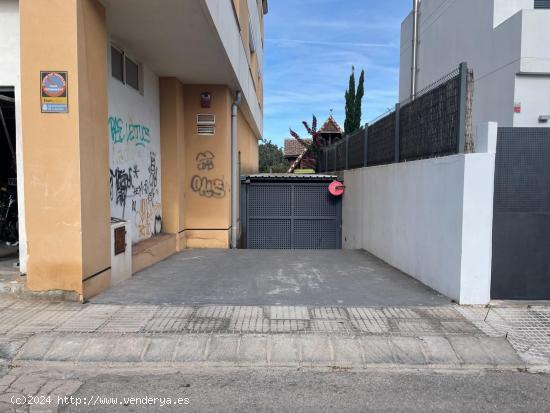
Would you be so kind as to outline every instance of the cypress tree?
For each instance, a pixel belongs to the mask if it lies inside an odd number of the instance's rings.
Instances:
[[[355,104],[353,122],[353,128],[350,132],[354,132],[361,127],[362,109],[362,101],[364,94],[364,86],[365,74],[363,69],[359,79],[357,90],[355,97]]]
[[[345,94],[345,113],[344,134],[348,134],[353,132],[354,122],[356,107],[355,82],[354,68],[352,65],[352,72],[349,79],[349,85],[348,89]]]

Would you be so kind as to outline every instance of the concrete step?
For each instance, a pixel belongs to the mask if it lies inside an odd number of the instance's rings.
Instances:
[[[161,367],[176,367],[189,365],[220,366],[369,368],[459,369],[492,369],[507,370],[526,369],[526,365],[504,337],[456,336],[371,336],[367,335],[352,337],[343,335],[297,334],[186,334],[180,335],[96,334],[45,333],[31,336],[24,344],[0,344],[0,358],[15,364],[59,364],[105,366],[130,366],[153,365]]]

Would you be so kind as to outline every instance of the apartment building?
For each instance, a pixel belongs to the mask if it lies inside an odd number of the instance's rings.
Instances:
[[[238,175],[258,170],[258,139],[262,136],[263,104],[262,80],[263,62],[263,19],[268,10],[267,0],[60,0],[0,0],[0,98],[13,106],[14,115],[8,136],[0,144],[13,146],[16,159],[13,170],[6,169],[0,179],[16,184],[19,213],[20,272],[27,274],[27,287],[37,291],[60,290],[74,293],[85,300],[112,285],[112,249],[132,246],[132,272],[136,271],[184,248],[229,248],[237,237]],[[118,232],[118,246],[111,228],[112,222],[123,221],[126,232]],[[0,152],[8,153],[7,146],[1,146]]]
[[[480,122],[495,121],[501,126],[528,127],[550,127],[550,46],[548,31],[550,24],[550,0],[421,0],[412,2],[417,5],[401,25],[401,59],[399,92],[400,101],[404,101],[447,74],[464,62],[474,71],[474,87],[473,118],[474,126]]]

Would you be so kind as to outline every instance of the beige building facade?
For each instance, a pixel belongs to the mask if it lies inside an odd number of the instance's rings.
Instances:
[[[72,293],[82,301],[110,287],[115,282],[114,269],[112,217],[124,223],[126,252],[131,251],[131,274],[185,248],[231,248],[232,223],[232,196],[238,196],[238,188],[232,188],[233,175],[258,172],[258,144],[263,128],[263,20],[267,10],[267,0],[165,0],[156,3],[145,0],[0,0],[0,45],[0,52],[6,57],[0,65],[0,88],[13,91],[19,215],[20,271],[26,274],[28,288],[35,291],[59,290]],[[236,166],[232,161],[232,150],[238,151]]]

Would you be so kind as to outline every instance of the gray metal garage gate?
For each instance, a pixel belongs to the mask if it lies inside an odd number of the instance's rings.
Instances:
[[[550,128],[499,128],[498,134],[495,173],[494,215],[493,222],[493,251],[491,297],[495,299],[550,299]]]
[[[241,195],[241,247],[252,249],[341,249],[342,198],[330,195],[328,185],[337,177],[328,175],[260,174],[242,178]]]

